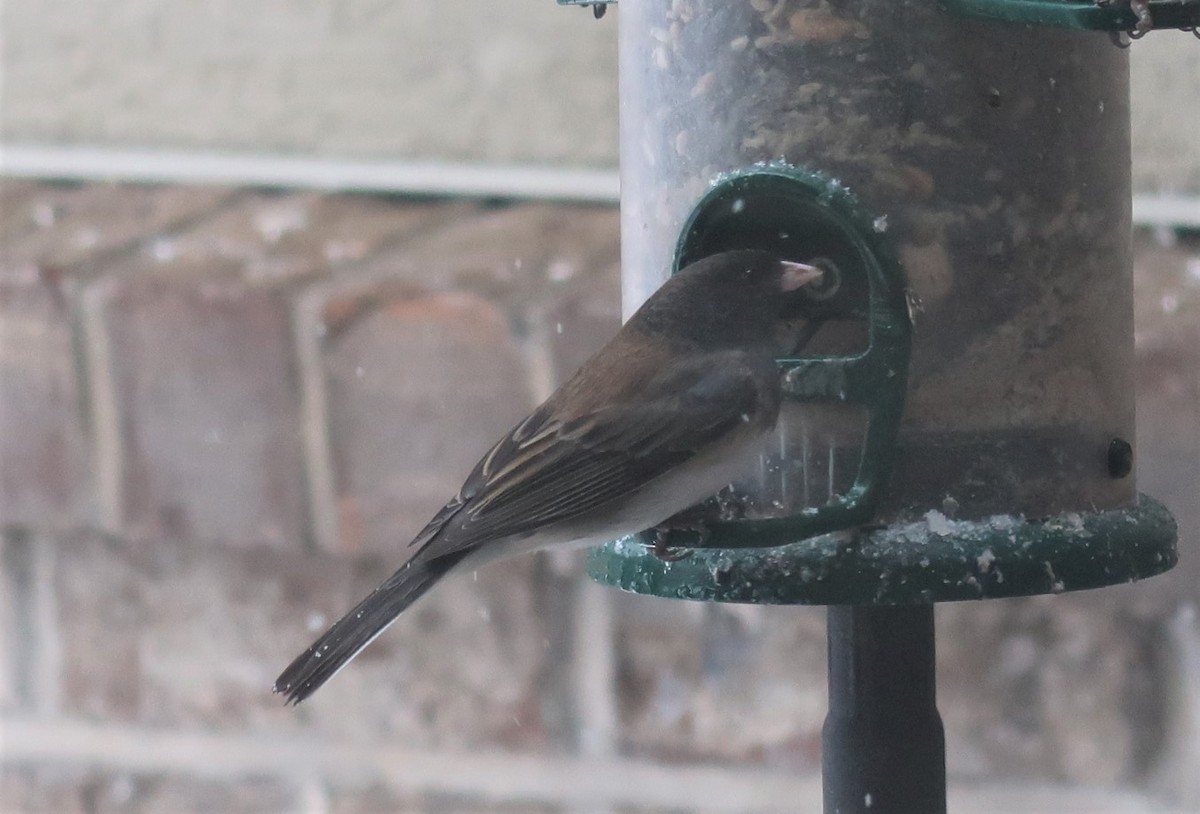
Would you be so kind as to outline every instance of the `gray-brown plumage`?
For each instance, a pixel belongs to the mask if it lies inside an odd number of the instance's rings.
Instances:
[[[816,268],[755,251],[731,251],[693,263],[665,283],[594,357],[481,459],[458,492],[410,543],[416,550],[411,559],[282,671],[273,688],[297,704],[330,678],[440,578],[455,568],[468,568],[496,558],[557,543],[598,544],[654,526],[716,492],[746,470],[758,451],[758,441],[777,421],[782,393],[775,359],[804,327],[801,287],[821,274]]]

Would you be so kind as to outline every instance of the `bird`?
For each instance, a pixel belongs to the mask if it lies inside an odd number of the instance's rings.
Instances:
[[[292,705],[304,701],[385,630],[407,608],[452,570],[473,570],[485,562],[554,545],[596,545],[656,527],[678,513],[710,497],[750,469],[779,416],[782,393],[777,357],[793,352],[800,337],[812,335],[805,313],[805,293],[824,274],[820,266],[749,248],[711,254],[682,268],[653,293],[605,346],[482,457],[456,493],[409,543],[415,554],[281,672],[272,689]]]

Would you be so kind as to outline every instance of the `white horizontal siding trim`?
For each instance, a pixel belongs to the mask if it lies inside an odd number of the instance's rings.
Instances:
[[[127,150],[82,146],[61,147],[22,143],[0,144],[0,176],[61,180],[150,182],[242,186],[261,186],[325,190],[554,200],[613,203],[620,197],[617,171],[533,166],[503,166],[359,159],[325,159],[316,157],[164,150]]]
[[[557,200],[614,204],[620,200],[618,171],[536,166],[505,166],[357,159],[328,159],[300,156],[160,150],[128,150],[82,146],[59,147],[24,143],[0,144],[0,176],[66,180],[211,184],[433,195]],[[1133,196],[1133,223],[1141,226],[1200,228],[1200,196],[1137,194]]]

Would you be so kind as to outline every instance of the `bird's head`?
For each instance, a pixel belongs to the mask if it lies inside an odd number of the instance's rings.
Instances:
[[[686,266],[655,292],[629,321],[642,330],[669,340],[713,350],[770,346],[781,355],[789,353],[788,338],[803,328],[806,298],[804,288],[822,276],[822,270],[816,266],[782,259],[772,253],[755,250],[735,250],[711,255]]]

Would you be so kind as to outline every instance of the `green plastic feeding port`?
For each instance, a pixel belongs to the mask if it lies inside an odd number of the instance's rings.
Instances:
[[[910,325],[904,271],[881,239],[883,223],[869,213],[843,185],[820,174],[777,163],[734,173],[718,179],[701,199],[681,233],[674,264],[675,271],[705,256],[736,248],[768,249],[783,257],[814,262],[827,271],[808,308],[818,323],[839,322],[865,329],[866,348],[848,354],[779,359],[785,397],[795,404],[821,402],[858,407],[867,421],[852,485],[839,494],[830,488],[826,505],[809,506],[790,516],[706,522],[704,538],[692,541],[695,547],[737,548],[779,545],[870,521],[889,473],[903,406],[910,348]]]
[[[820,174],[782,164],[766,164],[720,177],[697,204],[681,233],[673,264],[675,271],[705,256],[736,248],[767,249],[784,257],[816,263],[827,271],[819,288],[812,292],[808,310],[814,326],[842,323],[841,342],[857,333],[865,338],[865,347],[838,354],[824,353],[778,360],[786,398],[799,408],[820,403],[854,407],[865,417],[853,480],[844,490],[834,491],[833,449],[824,465],[830,486],[822,505],[808,505],[785,516],[749,516],[727,521],[728,505],[702,520],[703,532],[672,539],[689,548],[712,550],[720,556],[748,562],[739,550],[781,546],[870,522],[890,472],[903,407],[910,350],[910,319],[904,271],[882,237],[887,221],[869,212],[841,183]],[[644,533],[598,550],[591,558],[590,572],[598,579],[629,589],[659,593],[645,580],[656,568],[645,556],[662,564],[648,549],[649,537]],[[796,462],[782,459],[774,464],[776,471]],[[807,471],[798,471],[798,479],[812,475]],[[784,504],[773,500],[776,511]]]
[[[776,162],[721,176],[708,189],[685,222],[675,252],[675,270],[707,255],[734,248],[765,248],[785,257],[823,264],[828,271],[811,304],[812,313],[844,338],[861,332],[865,346],[843,353],[820,352],[778,360],[786,396],[797,411],[850,406],[865,416],[850,480],[843,475],[844,488],[834,489],[834,448],[826,449],[817,460],[793,461],[786,453],[769,468],[774,479],[786,478],[789,465],[804,464],[792,478],[811,476],[814,467],[830,484],[827,492],[806,498],[798,512],[748,511],[736,500],[714,500],[700,519],[701,531],[671,532],[669,555],[655,548],[653,532],[634,535],[592,551],[587,570],[596,581],[633,592],[682,599],[777,604],[902,604],[1039,594],[1098,587],[1155,575],[1175,565],[1175,522],[1161,505],[1143,496],[1132,507],[1034,518],[1000,514],[970,520],[912,505],[897,509],[888,478],[913,466],[896,455],[919,456],[899,442],[911,356],[911,308],[905,271],[888,244],[886,218],[869,211],[845,186],[827,176]]]
[[[941,5],[949,12],[963,16],[1030,25],[1039,25],[1098,31],[1135,32],[1139,35],[1155,29],[1178,29],[1194,31],[1200,24],[1200,4],[1190,0],[1151,0],[1143,5],[1131,0],[940,0]]]

